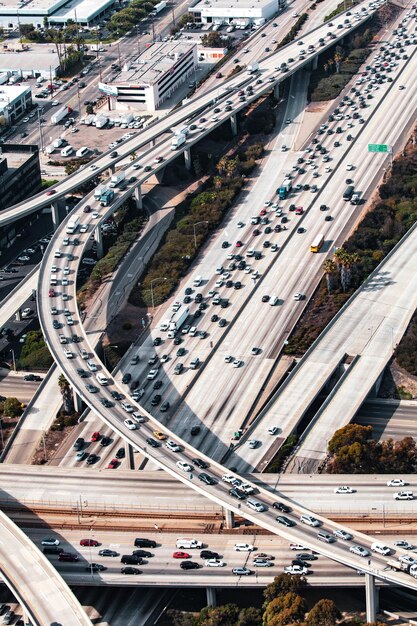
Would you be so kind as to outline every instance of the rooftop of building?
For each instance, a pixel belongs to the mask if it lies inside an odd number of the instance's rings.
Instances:
[[[171,42],[158,42],[151,45],[139,55],[132,56],[122,70],[112,82],[116,85],[123,83],[134,83],[138,82],[151,85],[157,82],[163,74],[169,71],[179,60],[183,56],[193,48],[197,48],[195,43],[177,41]]]
[[[245,9],[259,8],[263,6],[267,6],[271,4],[271,2],[276,2],[278,9],[278,0],[201,0],[189,8],[193,12],[198,12],[204,9],[211,9],[216,8],[220,10],[224,10],[226,9],[229,11]]]
[[[1,108],[11,103],[18,98],[20,98],[26,91],[31,90],[31,86],[25,82],[20,85],[11,85],[13,86],[5,85],[0,85],[0,106]]]
[[[52,73],[59,65],[59,60],[57,52],[44,44],[25,44],[29,48],[22,51],[17,39],[16,42],[7,42],[7,48],[0,48],[0,72],[11,70],[34,70],[32,69],[47,70],[52,69]]]
[[[48,15],[53,23],[54,19],[61,22],[70,19],[81,21],[92,19],[95,15],[114,3],[114,0],[16,0],[8,0],[0,4],[0,15],[19,15],[23,16],[30,15]]]
[[[50,13],[57,9],[64,4],[65,4],[66,0],[7,0],[0,5],[0,13],[7,12],[16,14],[17,10],[22,15],[41,12]]]
[[[31,158],[34,152],[37,151],[37,146],[25,146],[25,150],[17,149],[14,148],[13,145],[5,144],[0,144],[0,161],[7,160],[8,171],[1,175],[0,173],[0,179],[11,174],[15,170],[19,168],[30,158]]]
[[[76,20],[79,22],[88,22],[94,19],[99,14],[114,3],[114,0],[70,0],[70,2],[66,2],[64,6],[56,10],[51,18],[51,23],[58,22],[65,22],[69,19]]]

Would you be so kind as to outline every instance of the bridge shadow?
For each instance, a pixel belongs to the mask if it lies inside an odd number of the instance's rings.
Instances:
[[[373,292],[380,291],[386,287],[393,285],[395,281],[389,271],[380,271],[375,275],[366,283],[362,287],[363,292]]]

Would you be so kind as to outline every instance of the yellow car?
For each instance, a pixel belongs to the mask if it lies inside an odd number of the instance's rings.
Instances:
[[[159,431],[153,431],[153,435],[154,435],[156,439],[161,440],[165,440],[167,439],[167,435]]]

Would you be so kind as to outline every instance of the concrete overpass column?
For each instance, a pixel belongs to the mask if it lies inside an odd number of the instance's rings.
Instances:
[[[95,229],[94,233],[94,237],[97,244],[97,258],[100,259],[103,257],[103,236],[100,225],[98,225]]]
[[[125,453],[127,461],[128,467],[129,469],[134,470],[135,468],[135,461],[134,450],[132,446],[129,443],[125,442]]]
[[[76,412],[80,413],[81,414],[82,413],[84,408],[82,398],[74,391],[73,390],[74,407]]]
[[[21,309],[20,308],[16,311],[15,316],[15,320],[17,321],[21,321],[22,319]]]
[[[223,514],[225,525],[227,529],[231,529],[235,527],[235,523],[234,514],[233,512],[227,509],[223,508]]]
[[[232,134],[234,136],[236,136],[238,131],[237,126],[237,119],[236,115],[232,115],[230,118]]]
[[[211,587],[207,587],[206,590],[207,606],[210,607],[216,607],[216,589]]]
[[[311,68],[312,70],[316,70],[318,67],[318,62],[319,56],[317,55],[312,59]]]
[[[112,165],[110,165],[109,168],[112,175],[115,173],[116,169],[116,165],[114,164]]]
[[[185,150],[183,154],[184,154],[185,166],[188,171],[192,170],[191,169],[191,151],[192,150],[189,149]]]
[[[136,204],[136,208],[138,209],[142,209],[143,207],[142,195],[141,191],[141,187],[140,185],[134,189],[134,196]]]
[[[58,202],[54,202],[56,203],[52,203],[51,207],[52,211],[52,217],[53,227],[54,231],[56,231],[59,225],[61,220],[61,216],[59,204]]]
[[[275,99],[278,100],[279,100],[280,96],[280,84],[278,83],[276,83],[274,87],[274,91],[273,94]]]
[[[365,582],[366,604],[366,616],[367,622],[375,622],[376,618],[377,606],[377,598],[375,584],[375,577],[371,574],[365,573]]]

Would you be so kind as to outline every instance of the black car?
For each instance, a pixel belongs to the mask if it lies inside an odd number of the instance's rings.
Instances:
[[[239,289],[243,286],[242,285],[240,281],[236,281],[235,285],[234,286],[235,289]]]
[[[145,558],[150,558],[154,555],[148,551],[140,549],[138,550],[136,550],[132,551],[132,555],[135,556]]]
[[[121,459],[125,457],[125,449],[124,447],[120,447],[117,451],[115,455],[115,456],[117,459]]]
[[[296,558],[305,561],[312,561],[317,560],[317,556],[313,554],[307,553],[298,553],[297,555],[296,553]]]
[[[79,335],[73,334],[72,336],[72,340],[74,343],[78,343],[81,339],[81,338],[77,336]]]
[[[151,401],[151,405],[153,406],[157,406],[160,402],[162,398],[160,394],[155,394]]]
[[[192,302],[192,298],[189,296],[185,296],[183,300],[183,303],[188,304],[191,302]]]
[[[143,573],[138,568],[132,567],[125,567],[121,569],[121,573],[127,575],[137,575]]]
[[[203,297],[202,293],[197,293],[195,296],[194,300],[197,304],[198,303],[202,302],[203,298]]]
[[[188,295],[192,294],[193,291],[192,288],[188,287],[185,290],[185,294]]]
[[[215,485],[217,482],[214,478],[206,473],[203,472],[198,475],[199,480],[207,485]]]
[[[153,341],[153,345],[156,346],[158,346],[162,344],[162,339],[159,337],[155,337]]]
[[[192,433],[190,434],[194,436],[199,434],[201,429],[200,426],[197,425],[192,427],[190,432]]]
[[[191,561],[182,561],[180,564],[181,569],[188,570],[194,569],[198,569],[200,567],[198,563]]]
[[[110,153],[110,157],[112,158],[116,158],[118,155],[117,151],[113,151]]]
[[[229,301],[226,299],[222,299],[220,304],[221,308],[227,308],[229,305]]]
[[[224,241],[222,243],[222,248],[228,248],[230,244],[228,243],[230,242]]]
[[[42,381],[42,377],[33,374],[29,374],[24,376],[24,381],[38,382]]]
[[[201,469],[205,469],[209,467],[209,464],[201,459],[195,458],[196,459],[192,459],[192,463],[197,467]]]
[[[323,204],[321,204],[320,207],[320,211],[326,211],[327,209],[327,205]]]
[[[100,443],[101,446],[104,447],[108,446],[111,442],[111,438],[109,437],[105,436],[101,438]]]
[[[262,298],[262,302],[265,303],[269,301],[270,300],[270,296],[268,295],[264,295]]]
[[[202,311],[199,309],[198,309],[194,312],[193,316],[194,318],[198,318],[202,315]]]
[[[106,398],[100,398],[100,401],[104,407],[109,408],[113,407],[114,406],[113,403]],[[101,444],[104,445],[108,445],[106,444]],[[104,439],[106,439],[105,437]]]
[[[176,356],[180,357],[185,355],[186,351],[185,348],[182,347],[177,350]]]
[[[229,495],[240,500],[245,500],[246,498],[246,494],[242,491],[236,488],[231,488],[229,491]]]
[[[200,553],[200,558],[205,559],[219,559],[220,557],[220,555],[216,552],[214,552],[210,550],[202,550]]]
[[[233,287],[233,281],[229,280],[226,283],[226,287],[229,288]]]
[[[281,502],[274,502],[272,506],[273,506],[273,508],[285,513],[289,513],[292,511],[291,507]]]
[[[115,557],[119,556],[119,553],[116,551],[108,549],[103,549],[98,552],[99,556],[110,557]]]
[[[287,527],[292,527],[296,525],[296,523],[295,521],[290,519],[285,516],[277,516],[276,519],[279,523]]]
[[[293,559],[291,563],[292,565],[296,565],[302,567],[310,567],[310,563],[309,563],[306,561],[299,559]]]
[[[217,322],[219,320],[219,316],[215,314],[211,316],[211,322]]]
[[[156,448],[160,446],[161,444],[161,443],[151,437],[148,437],[146,440],[146,441],[151,447]]]
[[[122,400],[124,396],[118,392],[116,391],[111,391],[111,395],[114,399],[118,401]]]
[[[54,319],[53,322],[53,328],[56,329],[60,329],[62,325],[61,324],[61,323]]]
[[[94,464],[98,459],[98,457],[96,454],[92,453],[90,454],[89,454],[87,458],[86,463],[88,465]]]
[[[181,337],[180,336],[176,336],[173,341],[174,345],[179,345],[182,341]]]
[[[223,319],[220,319],[219,324],[218,322],[219,326],[220,327],[225,327],[227,324],[227,320],[225,318],[221,318]]]
[[[98,387],[95,386],[91,384],[87,384],[86,387],[87,391],[91,393],[97,393],[99,391]]]
[[[147,538],[136,538],[134,542],[134,546],[137,547],[145,547],[156,548],[157,545],[155,541]]]
[[[143,561],[142,557],[133,554],[129,555],[122,555],[121,559],[121,563],[125,564],[136,565],[140,565],[144,562]]]
[[[122,378],[122,383],[127,384],[130,382],[132,377],[130,373],[125,373]]]
[[[107,568],[101,564],[97,563],[90,563],[92,564],[88,564],[85,568],[86,570],[92,572],[90,571],[96,572],[105,570]]]

